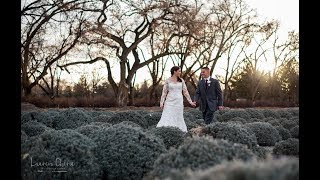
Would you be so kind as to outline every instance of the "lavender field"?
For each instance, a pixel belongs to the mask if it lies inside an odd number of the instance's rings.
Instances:
[[[161,110],[140,110],[114,111],[99,109],[66,108],[68,109],[24,109],[21,114],[21,171],[22,179],[140,179],[148,180],[163,179],[194,179],[231,180],[241,179],[286,180],[299,180],[299,108],[267,109],[248,108],[244,109],[228,109],[215,112],[215,122],[209,125],[204,125],[200,110],[188,108],[184,110],[184,116],[188,129],[188,133],[183,132],[176,128],[170,127],[154,128],[161,117]]]

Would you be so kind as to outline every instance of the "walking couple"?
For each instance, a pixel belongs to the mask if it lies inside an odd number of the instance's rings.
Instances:
[[[183,132],[187,132],[187,127],[184,120],[183,115],[183,98],[182,94],[186,97],[187,101],[195,108],[199,101],[199,108],[203,115],[203,118],[206,124],[212,123],[213,118],[213,114],[217,109],[221,110],[223,106],[222,92],[220,86],[219,81],[210,77],[210,69],[207,67],[203,67],[201,70],[201,74],[202,80],[199,81],[197,87],[193,100],[193,102],[189,94],[184,79],[180,78],[181,70],[178,66],[171,67],[171,77],[166,80],[163,89],[160,102],[160,106],[163,110],[161,118],[156,127],[169,126],[177,127],[183,131]]]

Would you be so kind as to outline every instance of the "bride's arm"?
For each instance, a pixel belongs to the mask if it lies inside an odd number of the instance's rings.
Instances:
[[[187,100],[190,104],[193,104],[192,100],[187,89],[187,87],[184,80],[182,80],[183,86],[183,90],[182,88],[183,92],[183,93]]]
[[[164,105],[164,102],[168,92],[168,86],[167,88],[168,84],[168,81],[166,80],[164,85],[163,88],[163,89],[160,101],[160,107]]]

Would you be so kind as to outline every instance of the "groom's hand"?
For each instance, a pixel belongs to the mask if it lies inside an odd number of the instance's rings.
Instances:
[[[222,110],[223,108],[223,106],[218,106],[218,110]]]

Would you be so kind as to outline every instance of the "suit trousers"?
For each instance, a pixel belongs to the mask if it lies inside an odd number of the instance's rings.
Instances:
[[[209,107],[208,103],[206,103],[206,108],[204,112],[203,113],[203,118],[205,122],[205,124],[210,124],[213,120],[213,115],[214,111],[211,111]]]

